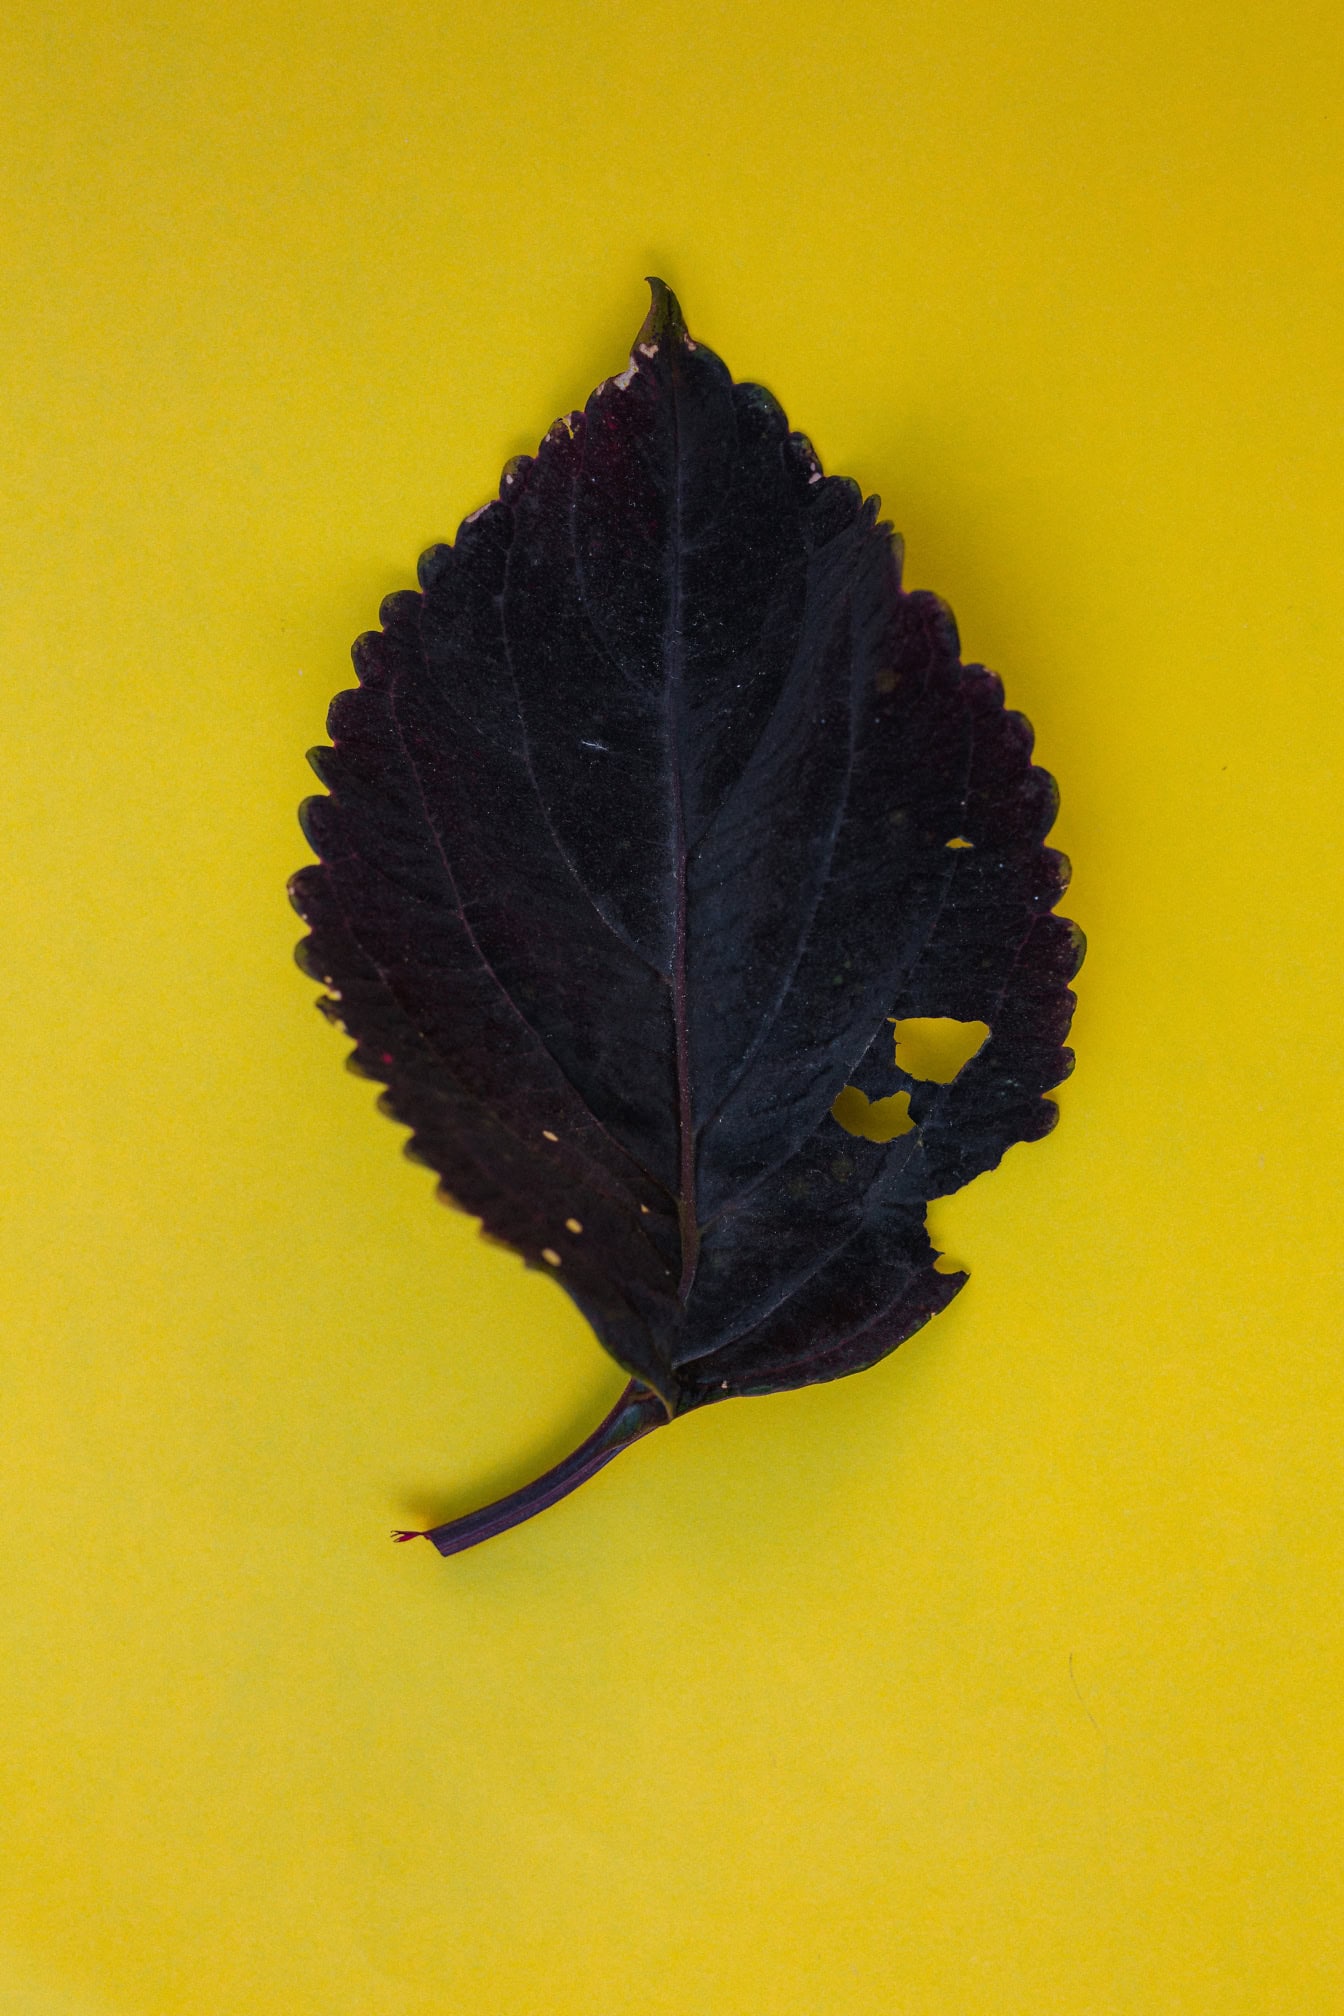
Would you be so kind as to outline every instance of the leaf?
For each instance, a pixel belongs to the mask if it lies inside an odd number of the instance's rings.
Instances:
[[[926,1207],[1052,1127],[1082,939],[1053,909],[1068,865],[1042,843],[1057,810],[1054,781],[1031,763],[1032,731],[988,670],[962,664],[952,615],[932,593],[901,591],[899,542],[852,482],[829,476],[762,386],[734,383],[718,357],[689,338],[674,296],[658,281],[629,365],[504,472],[500,495],[420,560],[420,591],[392,595],[353,653],[360,686],[336,697],[302,824],[319,861],[293,878],[293,902],[311,928],[299,961],[329,991],[321,1006],[355,1039],[352,1067],[386,1085],[381,1108],[413,1131],[407,1151],[438,1173],[444,1194],[567,1290],[632,1382],[606,1423],[549,1479],[429,1536],[447,1553],[529,1515],[651,1427],[708,1402],[829,1380],[873,1365],[947,1303],[966,1277],[936,1270]],[[989,1034],[947,1082],[898,1067],[892,1023],[987,1024]],[[899,1114],[898,1131],[848,1128],[831,1112],[844,1087]]]

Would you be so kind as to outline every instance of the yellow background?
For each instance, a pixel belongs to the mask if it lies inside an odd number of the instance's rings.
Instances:
[[[3,1162],[0,2008],[6,2016],[1305,2016],[1343,2007],[1340,1343],[1341,152],[1339,7],[1104,0],[568,4],[138,6],[16,7],[0,30]],[[777,392],[831,466],[878,490],[908,541],[909,578],[950,598],[968,651],[1000,669],[1062,785],[1074,914],[1091,938],[1060,1130],[935,1211],[935,1231],[974,1277],[952,1309],[876,1371],[827,1388],[710,1410],[641,1445],[560,1509],[458,1561],[388,1545],[388,1530],[510,1488],[587,1431],[622,1382],[562,1295],[435,1205],[293,966],[284,877],[306,857],[293,815],[351,639],[548,423],[624,362],[653,270],[679,288],[694,333]]]

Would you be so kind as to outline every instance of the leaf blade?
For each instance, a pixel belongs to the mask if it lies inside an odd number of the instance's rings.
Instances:
[[[961,663],[955,625],[939,598],[901,588],[899,542],[853,485],[825,473],[763,388],[735,384],[719,359],[688,336],[673,296],[653,282],[653,303],[627,369],[505,471],[499,496],[421,560],[420,592],[393,596],[354,653],[360,687],[337,697],[304,825],[320,861],[294,878],[294,902],[312,929],[301,956],[355,1042],[356,1068],[386,1084],[385,1109],[412,1129],[411,1150],[490,1234],[557,1275],[617,1360],[673,1413],[719,1398],[843,1375],[882,1356],[950,1300],[965,1277],[938,1271],[923,1222],[927,1204],[1054,1124],[1046,1092],[1066,1075],[1077,935],[1053,913],[1068,867],[1044,842],[1058,797],[993,674]],[[891,1021],[943,1017],[989,1025],[990,1036],[948,1083],[911,1078],[892,1060]],[[908,1093],[910,1129],[884,1142],[847,1135],[830,1111],[847,1083],[875,1103]]]

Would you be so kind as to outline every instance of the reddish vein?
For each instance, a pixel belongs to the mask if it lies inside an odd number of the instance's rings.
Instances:
[[[683,647],[680,628],[682,519],[682,472],[677,403],[677,362],[674,342],[670,363],[674,477],[669,604],[664,636],[665,658],[668,662],[667,715],[676,884],[674,938],[671,983],[674,1030],[679,1142],[678,1215],[683,1262],[677,1297],[684,1306],[694,1281],[700,1244],[695,1192],[695,1155],[690,1070],[687,973],[687,856],[681,755]]]

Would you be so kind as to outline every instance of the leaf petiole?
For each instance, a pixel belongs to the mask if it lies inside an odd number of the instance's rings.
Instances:
[[[392,1536],[397,1542],[425,1536],[444,1557],[465,1550],[528,1520],[584,1483],[624,1449],[670,1419],[664,1401],[641,1382],[632,1378],[611,1411],[586,1440],[544,1475],[499,1500],[430,1530],[396,1530]]]

